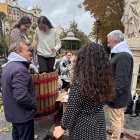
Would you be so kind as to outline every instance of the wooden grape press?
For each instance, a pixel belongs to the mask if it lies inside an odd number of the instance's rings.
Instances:
[[[34,74],[31,74],[33,81],[34,81],[35,91],[37,102],[37,110],[35,116],[35,120],[44,120],[48,118],[49,117],[54,117],[54,116],[57,112],[55,104],[56,99],[58,96],[59,91],[58,88],[58,73],[59,72],[55,71],[50,73]]]

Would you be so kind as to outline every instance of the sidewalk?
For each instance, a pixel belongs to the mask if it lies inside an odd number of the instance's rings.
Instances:
[[[40,138],[36,140],[41,140],[46,136],[47,132],[51,129],[54,124],[54,123],[53,119],[47,119],[49,120],[39,121],[35,121],[35,135],[38,135],[39,137]],[[3,132],[3,128],[7,128],[5,127],[10,125],[10,123],[9,123],[5,120],[4,113],[5,112],[0,112],[0,140],[12,140],[11,133],[12,132]]]
[[[140,127],[140,117],[136,117],[132,118],[128,115],[125,115],[125,118],[126,120],[124,132],[125,132],[125,137],[122,139],[120,140],[140,140],[140,137],[137,136],[138,132],[140,135],[140,131],[139,133],[138,131]],[[47,119],[49,120],[39,121],[35,121],[35,134],[39,136],[39,139],[37,140],[42,140],[46,135],[49,130],[54,126],[54,122],[53,119]],[[11,133],[12,132],[5,132],[1,131],[2,129],[8,125],[10,124],[5,120],[4,113],[5,112],[0,112],[0,140],[12,140]],[[107,120],[107,124],[109,125],[109,120]],[[108,135],[108,140],[109,140],[110,135],[109,137]]]

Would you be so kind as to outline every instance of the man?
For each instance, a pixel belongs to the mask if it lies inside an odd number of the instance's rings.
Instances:
[[[124,107],[125,107],[130,103],[131,97],[131,84],[133,68],[133,57],[131,52],[127,44],[124,40],[124,34],[119,30],[114,30],[107,35],[108,43],[108,47],[112,48],[111,49],[111,57],[110,61],[113,72],[115,79],[115,97],[108,103],[109,109],[109,115],[111,120],[112,128],[112,133],[111,140],[119,140],[121,136],[122,137],[123,137],[123,133],[124,117]]]
[[[33,121],[34,116],[34,112],[36,108],[36,103],[34,89],[32,79],[28,71],[28,69],[30,62],[30,56],[31,54],[29,46],[26,45],[22,43],[12,43],[9,50],[10,51],[10,55],[8,57],[8,62],[1,67],[3,67],[2,72],[2,89],[3,95],[2,93],[5,116],[8,122],[11,122],[13,127],[12,132],[12,134],[13,140],[34,140],[34,119]]]

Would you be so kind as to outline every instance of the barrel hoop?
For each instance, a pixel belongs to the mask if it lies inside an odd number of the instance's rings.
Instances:
[[[41,95],[37,96],[36,98],[37,100],[44,99],[51,97],[58,93],[58,90],[50,93],[48,93]]]
[[[52,77],[45,79],[41,80],[37,80],[33,82],[36,84],[45,83],[48,83],[54,81],[58,79],[58,76],[54,77]]]
[[[52,118],[59,112],[57,111],[49,115],[41,117],[35,118],[34,119],[35,121],[39,121],[49,119],[47,118]]]
[[[38,110],[36,113],[36,114],[40,114],[51,111],[51,110],[55,110],[55,105],[54,105],[50,107],[49,107],[46,109],[42,110]]]

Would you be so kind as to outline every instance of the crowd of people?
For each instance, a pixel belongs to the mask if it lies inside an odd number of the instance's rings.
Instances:
[[[56,138],[62,137],[61,136],[67,128],[69,131],[69,140],[107,140],[106,133],[111,130],[106,130],[106,126],[104,112],[104,105],[108,105],[108,112],[112,126],[111,133],[111,140],[118,140],[123,136],[124,114],[124,108],[130,103],[131,97],[131,84],[133,68],[133,55],[129,48],[127,43],[124,39],[124,34],[119,30],[114,30],[107,35],[108,46],[111,50],[110,60],[108,60],[107,55],[102,45],[93,42],[86,44],[80,48],[75,57],[72,52],[68,51],[63,54],[56,64],[55,63],[56,52],[61,48],[61,42],[59,37],[48,18],[44,16],[39,17],[38,22],[38,26],[35,31],[33,42],[29,41],[27,31],[30,28],[31,22],[30,18],[25,16],[21,18],[18,24],[13,27],[10,33],[10,41],[8,62],[2,65],[2,93],[5,116],[7,120],[12,123],[12,136],[13,140],[34,140],[34,114],[36,110],[36,102],[34,85],[28,69],[31,62],[31,54],[33,50],[36,50],[39,64],[39,74],[54,71],[54,64],[58,71],[62,84],[61,86],[62,90],[69,91],[68,106],[61,119],[60,126],[55,127],[53,134]]]

